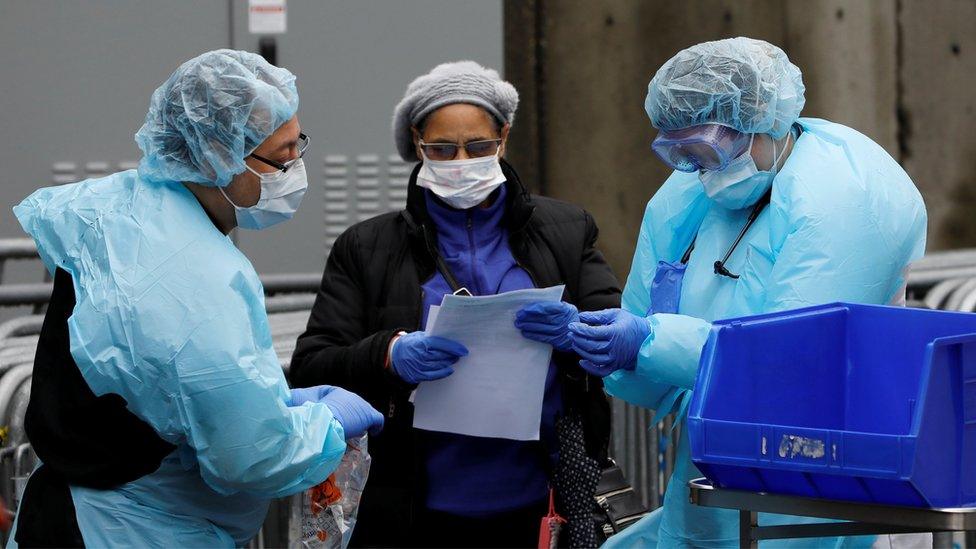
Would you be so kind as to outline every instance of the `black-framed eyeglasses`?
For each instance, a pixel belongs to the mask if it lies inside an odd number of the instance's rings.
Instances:
[[[268,159],[252,153],[249,156],[259,161],[275,168],[280,171],[285,172],[299,160],[303,157],[309,145],[310,139],[305,133],[300,133],[298,144],[299,153],[298,157],[292,160],[282,163]]]
[[[502,138],[472,141],[463,144],[455,143],[427,143],[421,140],[419,142],[425,156],[431,160],[440,161],[445,161],[452,160],[456,158],[460,149],[463,147],[469,157],[475,158],[495,155],[498,151]]]

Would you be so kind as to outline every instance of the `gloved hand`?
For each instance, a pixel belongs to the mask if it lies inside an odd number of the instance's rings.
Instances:
[[[427,336],[422,330],[403,335],[394,343],[391,355],[391,365],[395,373],[407,383],[416,384],[420,382],[440,379],[451,375],[454,371],[451,366],[460,358],[468,354],[468,350],[462,345],[451,340],[434,336]]]
[[[573,342],[572,349],[581,356],[580,366],[591,374],[604,377],[620,369],[633,370],[636,366],[636,358],[643,343],[652,332],[649,320],[620,309],[606,309],[601,311],[579,313],[580,321],[570,324],[569,328]]]
[[[357,438],[368,432],[373,437],[383,430],[384,416],[358,395],[338,387],[328,387],[328,390],[319,401],[329,407],[337,421],[343,426],[344,434],[346,440]]]
[[[319,402],[327,393],[333,389],[334,386],[324,385],[305,388],[294,388],[290,390],[291,396],[291,401],[289,406],[294,407],[300,406],[306,402]]]
[[[300,406],[307,402],[315,402],[327,405],[336,419],[343,427],[346,440],[356,438],[368,432],[372,435],[378,434],[382,430],[384,423],[384,417],[363,399],[354,393],[338,387],[325,385],[311,387],[291,389],[291,402],[288,406]]]
[[[579,321],[579,314],[577,308],[571,304],[563,302],[538,302],[525,307],[516,313],[515,327],[521,330],[523,336],[529,339],[552,345],[554,349],[565,352],[572,351],[572,339],[569,333],[568,327],[570,323]]]

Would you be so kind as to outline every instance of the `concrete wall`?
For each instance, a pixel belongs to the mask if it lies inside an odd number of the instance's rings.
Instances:
[[[971,0],[807,0],[799,3],[770,0],[670,2],[662,0],[608,0],[597,2],[542,0],[506,1],[506,72],[524,98],[513,132],[510,158],[540,192],[581,204],[595,215],[602,229],[601,245],[620,277],[626,276],[645,202],[669,174],[648,148],[655,134],[642,108],[647,83],[656,70],[678,50],[702,41],[742,35],[768,40],[783,47],[803,72],[807,90],[804,116],[824,117],[854,127],[876,140],[904,164],[923,192],[930,211],[930,248],[976,246],[976,224],[972,214],[976,201],[976,113],[973,108],[976,79],[974,32],[976,3]]]
[[[903,147],[901,161],[924,193],[930,216],[930,243],[938,247],[976,247],[976,0],[903,1],[899,20],[902,31],[900,77],[903,89],[901,102]]]

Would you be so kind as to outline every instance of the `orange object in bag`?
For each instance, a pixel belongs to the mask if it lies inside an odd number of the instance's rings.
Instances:
[[[323,482],[304,492],[301,497],[301,505],[294,506],[295,518],[300,523],[301,537],[294,546],[306,549],[346,549],[350,541],[355,524],[361,495],[366,483],[371,459],[367,450],[367,438],[364,434],[361,438],[347,441],[347,449],[337,469]]]
[[[549,513],[541,519],[538,545],[538,549],[557,549],[559,534],[563,526],[567,521],[555,511],[554,502],[554,490],[550,488],[549,507]]]
[[[314,487],[309,490],[309,500],[310,506],[308,511],[312,516],[316,516],[323,511],[325,511],[332,505],[340,501],[342,497],[342,493],[336,484],[335,472],[328,477],[326,481]],[[323,542],[328,541],[329,533],[325,530],[320,530],[315,533],[318,539]]]

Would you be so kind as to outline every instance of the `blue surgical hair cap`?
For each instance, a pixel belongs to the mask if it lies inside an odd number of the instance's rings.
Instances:
[[[183,181],[225,187],[235,175],[245,170],[244,159],[276,130],[296,114],[299,100],[294,75],[286,69],[273,66],[260,56],[250,52],[222,49],[205,53],[184,63],[153,93],[144,123],[134,137],[143,155],[138,167],[140,177],[149,180]]]
[[[675,130],[708,123],[725,125],[746,133],[764,133],[778,139],[784,136],[797,119],[804,105],[804,86],[799,68],[791,63],[783,50],[767,42],[743,37],[739,37],[698,44],[679,52],[660,68],[648,85],[645,108],[653,126],[661,130]]]

